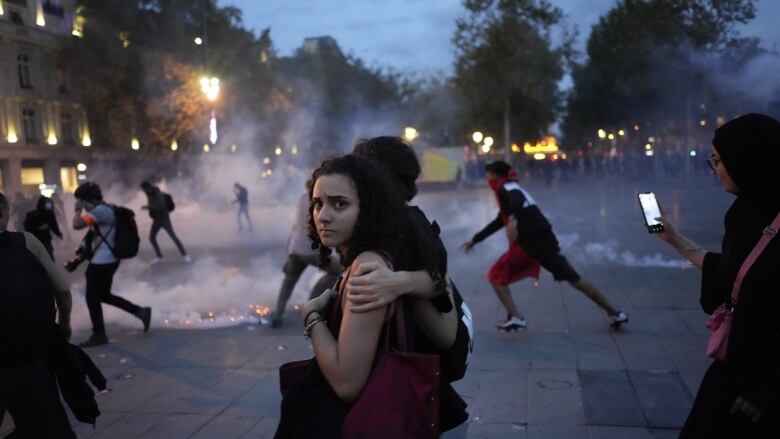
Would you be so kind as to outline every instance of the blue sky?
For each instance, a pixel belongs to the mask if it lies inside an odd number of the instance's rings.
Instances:
[[[274,1],[242,0],[218,0],[219,5],[234,5],[243,11],[245,27],[259,32],[270,25],[272,39],[281,56],[288,55],[301,45],[304,37],[328,35],[335,38],[345,52],[354,54],[373,66],[390,67],[402,72],[450,72],[454,57],[451,40],[455,28],[454,21],[464,13],[460,0],[296,0]],[[592,25],[615,4],[615,0],[550,0],[563,10],[570,25],[576,25],[580,32],[578,46],[582,51]],[[780,18],[780,0],[758,0],[757,19],[739,29],[744,35],[761,37],[764,47],[780,49],[780,27],[777,23]]]

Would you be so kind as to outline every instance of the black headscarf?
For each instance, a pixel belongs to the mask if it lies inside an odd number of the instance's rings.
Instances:
[[[780,204],[780,122],[766,115],[751,113],[732,120],[717,129],[713,140],[713,144],[730,176],[739,189],[739,196],[745,196],[749,198],[759,198],[764,202],[774,205]]]

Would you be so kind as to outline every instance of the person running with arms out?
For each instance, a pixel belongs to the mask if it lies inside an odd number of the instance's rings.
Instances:
[[[183,245],[177,236],[173,228],[170,218],[170,213],[172,208],[166,198],[170,196],[163,193],[158,187],[153,185],[147,181],[143,181],[140,186],[147,197],[148,204],[141,209],[147,209],[152,220],[152,225],[150,231],[149,239],[155,251],[156,257],[149,262],[153,265],[163,261],[163,257],[156,239],[157,235],[162,228],[166,231],[177,247],[185,263],[191,263],[192,259],[187,253]]]
[[[90,317],[93,326],[90,338],[79,344],[82,348],[108,344],[103,317],[102,303],[113,305],[139,318],[143,324],[144,332],[148,331],[151,318],[151,308],[138,306],[121,297],[112,294],[111,290],[114,276],[119,266],[119,260],[112,250],[116,245],[116,218],[113,207],[104,202],[101,189],[97,184],[88,181],[80,185],[75,192],[76,201],[73,228],[77,230],[91,228],[92,238],[86,240],[88,248],[81,250],[90,252],[89,264],[86,270],[86,299]]]
[[[616,329],[629,320],[625,313],[614,308],[596,288],[581,277],[560,252],[559,244],[550,224],[536,204],[533,198],[520,186],[510,165],[503,161],[496,161],[485,166],[487,182],[498,200],[500,210],[498,216],[471,239],[462,244],[461,248],[466,252],[470,252],[475,245],[506,226],[507,235],[513,243],[517,243],[520,248],[512,247],[497,263],[510,271],[510,275],[498,276],[491,280],[491,285],[508,314],[507,321],[496,327],[500,330],[508,331],[525,330],[526,322],[519,312],[510,292],[508,284],[526,275],[533,275],[533,261],[526,262],[523,253],[525,253],[547,270],[552,273],[556,281],[566,281],[583,293],[607,313],[612,327]]]

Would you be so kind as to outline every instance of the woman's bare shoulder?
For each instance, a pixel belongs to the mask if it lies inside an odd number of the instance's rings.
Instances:
[[[379,252],[371,251],[366,251],[361,253],[356,257],[352,263],[352,269],[363,263],[374,262],[381,263],[389,267],[391,267],[389,260]]]

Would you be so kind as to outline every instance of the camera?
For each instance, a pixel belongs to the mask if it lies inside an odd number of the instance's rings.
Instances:
[[[68,272],[74,272],[82,262],[86,260],[87,258],[77,252],[76,256],[69,260],[64,264],[64,269]]]

